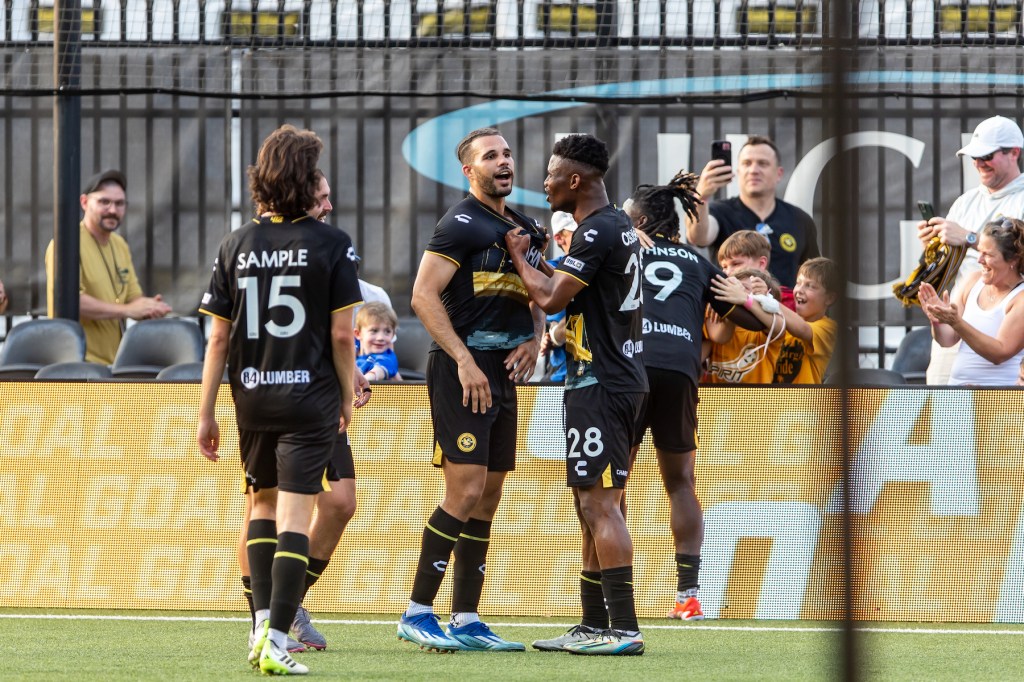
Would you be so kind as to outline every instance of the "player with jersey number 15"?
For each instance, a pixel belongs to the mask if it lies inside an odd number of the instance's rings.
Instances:
[[[310,216],[321,180],[317,165],[323,142],[312,132],[285,125],[271,133],[260,148],[256,165],[249,168],[250,186],[258,217],[222,240],[209,287],[198,310],[213,319],[204,367],[197,439],[202,455],[215,462],[221,435],[215,417],[216,397],[226,362],[236,412],[242,461],[251,508],[247,545],[256,626],[248,662],[266,674],[306,674],[309,668],[293,660],[287,652],[287,634],[303,594],[309,554],[309,530],[314,504],[339,434],[351,418],[355,357],[352,310],[361,300],[351,240],[345,233]]]

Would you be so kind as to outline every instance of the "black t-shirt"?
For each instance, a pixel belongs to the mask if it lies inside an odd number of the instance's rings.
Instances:
[[[723,315],[733,308],[732,304],[717,301],[709,288],[715,274],[725,275],[721,270],[688,246],[675,243],[658,233],[653,238],[654,246],[643,251],[643,358],[645,366],[683,373],[695,383],[700,381],[702,330],[707,304]]]
[[[815,224],[810,216],[798,207],[777,198],[774,211],[763,221],[737,197],[715,202],[709,206],[709,214],[715,217],[719,224],[719,232],[713,244],[715,253],[729,235],[742,230],[756,230],[759,223],[765,223],[771,230],[766,235],[771,244],[771,261],[768,269],[783,286],[792,288],[795,284],[796,274],[801,264],[808,259],[820,256]]]
[[[535,267],[543,260],[544,234],[535,221],[506,206],[506,216],[499,215],[471,195],[449,209],[439,222],[425,251],[447,258],[457,265],[458,269],[442,293],[441,298],[454,330],[468,347],[480,350],[511,349],[534,337],[534,325],[528,302],[528,295],[521,278],[514,268],[505,244],[505,232],[524,228],[531,234],[531,246],[526,259]]]
[[[625,392],[647,392],[648,384],[643,362],[642,313],[642,265],[639,241],[629,219],[622,211],[609,204],[586,217],[574,232],[568,253],[555,271],[572,277],[587,285],[567,305],[566,351],[567,361],[566,389],[573,389],[599,383],[609,390]]]
[[[314,430],[338,421],[340,414],[340,390],[332,359],[331,314],[362,302],[355,267],[355,252],[347,233],[307,216],[295,218],[268,217],[256,220],[223,238],[209,287],[198,310],[231,322],[228,357],[228,373],[239,427],[246,430],[287,432]]]

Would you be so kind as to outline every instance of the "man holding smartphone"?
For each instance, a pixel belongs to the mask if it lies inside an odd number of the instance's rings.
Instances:
[[[967,251],[959,271],[954,289],[966,275],[978,270],[977,232],[987,223],[1001,217],[1018,218],[1024,217],[1024,178],[1019,167],[1021,149],[1024,144],[1024,135],[1016,122],[1000,115],[982,121],[977,127],[970,142],[956,153],[958,157],[970,156],[979,175],[980,184],[961,195],[951,206],[945,218],[935,217],[918,222],[918,237],[925,245],[935,236],[951,246],[967,245]],[[957,353],[958,345],[944,348],[933,342],[930,362],[926,377],[927,384],[947,385],[953,360]]]
[[[732,180],[733,167],[722,158],[716,159],[722,152],[713,147],[713,157],[703,169],[697,187],[698,194],[705,203],[699,207],[695,217],[687,216],[686,235],[689,242],[697,246],[712,246],[712,261],[720,245],[733,233],[743,230],[755,230],[767,237],[771,245],[770,272],[786,287],[793,288],[800,263],[820,255],[815,225],[812,218],[803,210],[776,197],[776,189],[783,176],[778,150],[771,138],[751,135],[740,149],[736,168],[740,193],[738,197],[708,203],[712,196]]]

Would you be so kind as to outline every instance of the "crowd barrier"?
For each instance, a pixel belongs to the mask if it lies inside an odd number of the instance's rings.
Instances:
[[[219,464],[201,458],[193,440],[199,385],[4,383],[0,411],[0,607],[242,610],[235,550],[243,503],[239,488],[238,446],[229,391],[224,386],[217,405],[223,439]],[[1021,623],[1024,558],[1022,419],[1024,392],[987,390],[866,389],[851,392],[850,444],[852,449],[854,614],[859,619]],[[706,515],[700,598],[710,618],[841,618],[842,574],[841,412],[839,391],[831,388],[701,388],[697,486]],[[313,611],[398,614],[407,603],[424,520],[442,497],[441,474],[429,464],[433,435],[424,385],[378,385],[369,406],[357,411],[351,431],[357,473],[358,509],[327,571],[306,600]],[[486,614],[572,617],[578,614],[579,531],[565,483],[560,387],[520,387],[519,454],[494,525],[481,611]],[[667,504],[648,437],[628,485],[628,520],[635,546],[635,583],[639,616],[662,617],[674,599],[675,577]],[[436,601],[440,612],[450,605],[450,580]]]

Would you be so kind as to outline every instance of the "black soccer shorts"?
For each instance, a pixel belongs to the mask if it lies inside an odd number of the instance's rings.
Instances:
[[[633,441],[634,448],[641,443],[647,428],[651,428],[655,448],[662,451],[683,453],[696,450],[698,446],[697,431],[697,406],[699,401],[697,385],[683,373],[651,367],[646,370],[651,391],[645,398],[637,423]]]
[[[634,431],[645,394],[637,392],[613,393],[598,383],[581,388],[566,390],[565,395],[566,466],[568,487],[589,487],[598,483],[605,488],[624,488],[629,472],[629,459]]]

